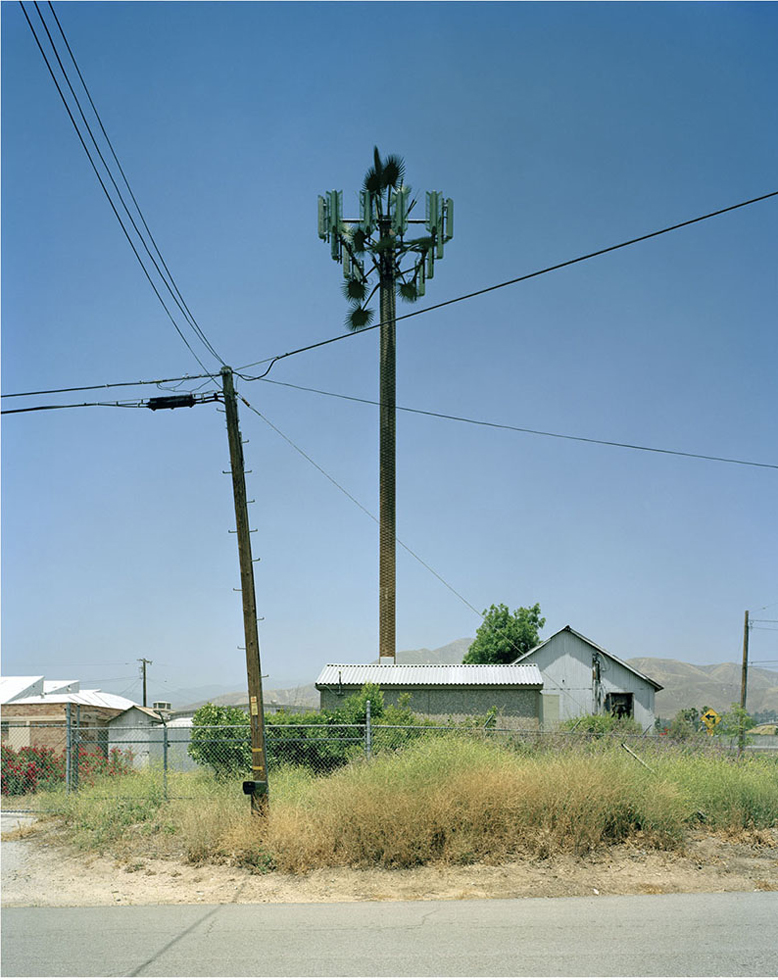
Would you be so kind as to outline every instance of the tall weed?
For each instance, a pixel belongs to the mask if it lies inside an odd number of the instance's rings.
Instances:
[[[584,854],[604,845],[626,841],[639,832],[642,843],[669,849],[680,844],[690,824],[702,818],[715,830],[778,826],[778,766],[769,759],[748,758],[738,763],[730,759],[643,751],[648,770],[617,745],[522,752],[462,733],[417,740],[402,751],[380,753],[372,761],[358,760],[326,777],[313,777],[307,769],[286,767],[272,774],[268,819],[253,817],[238,781],[225,782],[204,771],[169,776],[169,802],[164,800],[158,773],[119,777],[68,795],[61,791],[37,794],[43,809],[63,814],[79,848],[136,848],[144,853],[173,854],[196,863],[231,860],[262,871],[274,867],[289,873],[334,866],[402,868],[431,863],[499,862],[520,855],[543,857],[558,853]]]

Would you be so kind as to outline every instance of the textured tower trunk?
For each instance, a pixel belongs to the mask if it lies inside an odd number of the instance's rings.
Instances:
[[[379,655],[382,662],[386,657],[395,663],[395,600],[396,588],[395,545],[396,537],[395,470],[395,449],[396,419],[395,396],[396,361],[395,288],[393,258],[387,256],[382,271],[380,290],[380,488],[379,613]]]

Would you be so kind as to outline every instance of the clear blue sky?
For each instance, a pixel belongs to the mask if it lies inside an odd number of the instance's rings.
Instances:
[[[433,304],[778,188],[778,10],[774,4],[228,3],[75,3],[55,7],[136,195],[189,307],[222,357],[235,367],[341,334],[346,310],[337,267],[316,235],[316,195],[339,187],[350,212],[374,147],[403,155],[413,188],[441,190],[456,201],[456,232],[424,300]],[[398,418],[398,536],[474,606],[541,604],[549,632],[569,624],[621,657],[652,656],[715,664],[740,657],[743,611],[778,620],[778,584],[775,523],[778,472],[551,439],[402,414]],[[536,429],[777,464],[776,234],[777,198],[624,250],[398,324],[398,404]],[[185,684],[240,682],[245,675],[238,571],[224,417],[212,405],[167,413],[90,408],[3,417],[3,672],[73,677],[137,697],[135,658],[151,658],[154,695]],[[151,291],[91,171],[17,3],[2,4],[3,382],[5,393],[201,373]],[[326,661],[365,662],[377,657],[377,526],[245,407],[241,415],[250,484],[265,685],[312,681]],[[377,512],[377,408],[268,384],[240,382],[241,393],[371,511]],[[436,647],[475,632],[480,619],[403,550],[398,553],[398,648]],[[371,399],[378,397],[378,336],[372,332],[279,362],[270,379]],[[159,393],[149,387],[29,399],[29,405],[139,397]],[[753,632],[752,658],[778,660],[776,632]],[[192,343],[210,370],[219,365],[192,336]]]

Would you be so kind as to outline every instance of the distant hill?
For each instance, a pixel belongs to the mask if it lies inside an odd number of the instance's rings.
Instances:
[[[319,704],[319,693],[312,684],[291,688],[286,688],[263,690],[263,701],[266,706],[271,706],[275,704],[288,706],[318,708]],[[220,706],[231,706],[247,708],[249,702],[248,693],[246,689],[209,697],[175,709],[182,711],[194,711],[203,705],[208,703]]]
[[[671,719],[681,708],[710,706],[720,713],[729,709],[731,703],[740,701],[741,665],[734,663],[729,663],[699,666],[671,659],[649,658],[633,658],[627,662],[662,685],[665,689],[657,693],[655,704],[656,715]],[[778,714],[778,672],[750,666],[748,673],[748,687],[747,706],[750,713],[773,710]]]
[[[739,701],[741,668],[739,664],[729,663],[699,666],[672,659],[650,658],[634,658],[626,662],[662,685],[664,689],[656,694],[655,710],[658,716],[671,719],[681,708],[709,706],[723,714],[734,701]],[[751,666],[748,683],[748,709],[751,713],[767,711],[778,713],[778,672]],[[460,664],[472,642],[472,638],[462,638],[434,650],[424,648],[397,652],[397,664]],[[302,686],[264,690],[264,701],[268,707],[274,704],[315,708],[319,707],[319,694],[313,683]],[[245,707],[248,703],[247,690],[241,689],[225,692],[225,688],[215,685],[211,688],[197,688],[198,697],[180,707],[180,699],[173,705],[176,710],[194,711],[204,703]]]
[[[434,664],[438,665],[447,664],[457,664],[462,663],[464,657],[473,641],[469,638],[463,638],[454,641],[440,648],[433,650],[422,648],[416,650],[400,651],[396,653],[396,664],[401,665]],[[371,661],[377,664],[378,660]]]
[[[470,638],[462,638],[435,650],[423,648],[417,650],[399,651],[396,655],[396,663],[401,664],[454,664],[461,663],[472,642]],[[318,692],[313,683],[307,685],[289,688],[281,688],[263,691],[263,699],[266,706],[274,704],[318,708],[320,701]],[[244,707],[248,706],[248,694],[246,689],[229,691],[208,696],[208,689],[199,689],[200,697],[179,707],[180,698],[172,705],[176,711],[193,711],[205,704],[210,703],[221,706],[231,706]],[[220,690],[214,685],[214,692]]]

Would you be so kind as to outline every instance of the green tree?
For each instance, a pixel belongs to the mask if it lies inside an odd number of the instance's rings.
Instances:
[[[225,778],[241,775],[248,777],[252,764],[249,717],[247,713],[238,708],[206,704],[197,709],[193,715],[191,735],[188,751],[191,758],[200,765],[210,767],[217,776]]]
[[[754,727],[754,720],[737,702],[733,702],[728,712],[723,715],[720,723],[717,729],[716,733],[730,738],[738,738],[743,740],[743,744],[748,743],[744,735],[750,728]]]
[[[505,604],[493,605],[483,613],[484,620],[476,633],[476,637],[464,658],[463,663],[470,664],[504,664],[511,663],[539,644],[539,631],[544,627],[546,620],[541,615],[540,603],[536,603],[529,608],[520,607],[511,613]]]
[[[335,714],[345,724],[366,724],[366,704],[370,700],[371,710],[371,720],[376,721],[384,715],[384,698],[383,693],[377,684],[370,682],[364,684],[360,692],[349,696]]]

